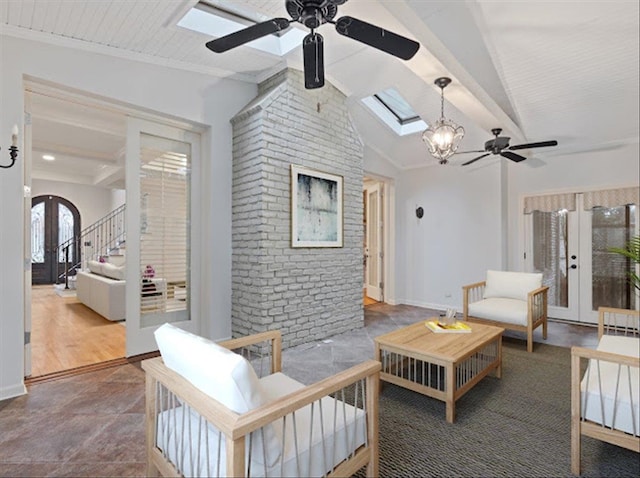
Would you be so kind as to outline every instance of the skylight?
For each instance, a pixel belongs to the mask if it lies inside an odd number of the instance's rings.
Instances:
[[[203,2],[197,2],[176,25],[190,30],[205,34],[213,38],[218,38],[243,29],[262,20],[255,20],[216,8]],[[247,46],[272,54],[283,56],[296,47],[300,46],[304,37],[308,33],[291,26],[286,32],[275,35],[268,35],[248,43]]]
[[[386,124],[400,136],[420,132],[426,129],[427,125],[400,94],[395,88],[390,88],[383,91],[363,99],[363,103],[368,107]]]

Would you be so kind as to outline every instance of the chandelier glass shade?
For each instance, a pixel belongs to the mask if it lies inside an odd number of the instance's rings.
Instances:
[[[449,159],[456,151],[463,137],[465,132],[463,127],[444,117],[444,98],[443,94],[444,88],[452,81],[448,78],[444,77],[435,80],[435,84],[441,88],[441,117],[430,125],[422,134],[422,139],[427,145],[432,156],[439,160],[440,164],[447,164]]]

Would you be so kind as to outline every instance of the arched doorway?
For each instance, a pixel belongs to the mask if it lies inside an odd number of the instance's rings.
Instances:
[[[74,204],[64,198],[51,195],[44,195],[32,198],[31,217],[31,244],[32,284],[51,284],[58,283],[64,280],[65,260],[65,251],[57,247],[66,241],[79,238],[81,227],[80,213]],[[69,265],[76,264],[80,257],[80,245],[76,239],[69,249]]]

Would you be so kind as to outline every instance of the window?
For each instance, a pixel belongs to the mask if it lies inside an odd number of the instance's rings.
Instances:
[[[427,125],[400,94],[397,90],[390,88],[363,99],[363,103],[370,109],[386,124],[397,134],[401,136],[424,131],[427,127]]]
[[[254,24],[269,20],[267,17],[259,17],[255,14],[234,12],[231,6],[227,9],[211,5],[202,1],[191,8],[177,24],[180,27],[208,35],[213,38],[218,38],[236,32]],[[292,26],[287,30],[263,37],[248,43],[247,46],[272,54],[283,56],[293,49],[300,46],[303,38],[309,33]]]

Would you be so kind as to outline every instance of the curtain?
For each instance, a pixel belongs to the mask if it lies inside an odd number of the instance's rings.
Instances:
[[[569,211],[575,211],[576,207],[576,193],[563,193],[561,194],[557,194],[537,196],[525,197],[524,208],[524,214],[530,214],[534,211],[549,212],[555,212],[565,209]]]
[[[584,210],[590,210],[596,207],[605,207],[609,208],[623,206],[632,204],[639,205],[640,203],[640,187],[630,187],[628,188],[623,188],[607,190],[594,191],[584,192]]]

